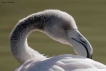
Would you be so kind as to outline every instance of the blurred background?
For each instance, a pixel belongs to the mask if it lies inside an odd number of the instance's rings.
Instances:
[[[9,38],[11,31],[18,21],[19,20],[33,13],[47,9],[58,9],[66,12],[72,15],[74,18],[76,22],[80,32],[87,38],[93,47],[94,51],[93,55],[93,59],[102,63],[106,64],[106,0],[22,0],[0,0],[0,71],[12,71],[21,64],[13,57],[10,50],[9,39]],[[40,32],[34,32],[28,37],[28,41],[29,45],[30,46],[34,49],[35,49],[41,53],[46,55],[51,56],[62,54],[75,54],[72,47],[67,45],[62,44],[51,39],[46,35]]]

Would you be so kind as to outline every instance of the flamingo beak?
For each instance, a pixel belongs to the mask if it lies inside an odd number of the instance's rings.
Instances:
[[[88,40],[77,30],[71,30],[68,35],[71,36],[69,38],[70,40],[69,41],[70,43],[73,47],[76,54],[89,58],[93,59],[92,58],[92,55],[93,51],[92,47]]]

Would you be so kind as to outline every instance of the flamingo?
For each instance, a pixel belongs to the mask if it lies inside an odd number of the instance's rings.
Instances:
[[[59,10],[49,9],[50,10],[46,10],[38,12],[28,16],[27,17],[20,20],[16,25],[12,31],[10,37],[10,43],[11,51],[15,58],[19,61],[21,65],[14,70],[16,71],[94,71],[92,70],[101,71],[106,71],[106,66],[103,64],[99,62],[92,60],[93,49],[91,45],[85,37],[79,32],[75,21],[73,17],[67,13]],[[29,46],[28,47],[27,39],[28,35],[33,31],[39,31],[44,33],[54,40],[59,42],[65,44],[72,46],[74,50],[77,55],[69,54],[65,54],[51,57],[47,57],[42,54],[41,54],[37,51],[36,51]]]

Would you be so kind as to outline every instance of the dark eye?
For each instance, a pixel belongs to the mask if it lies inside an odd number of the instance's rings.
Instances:
[[[64,30],[70,29],[69,28],[69,26],[65,25],[63,26]]]

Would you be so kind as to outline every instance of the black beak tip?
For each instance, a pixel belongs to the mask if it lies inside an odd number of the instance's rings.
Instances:
[[[92,59],[92,57],[93,55],[88,56],[90,57],[86,57]]]

